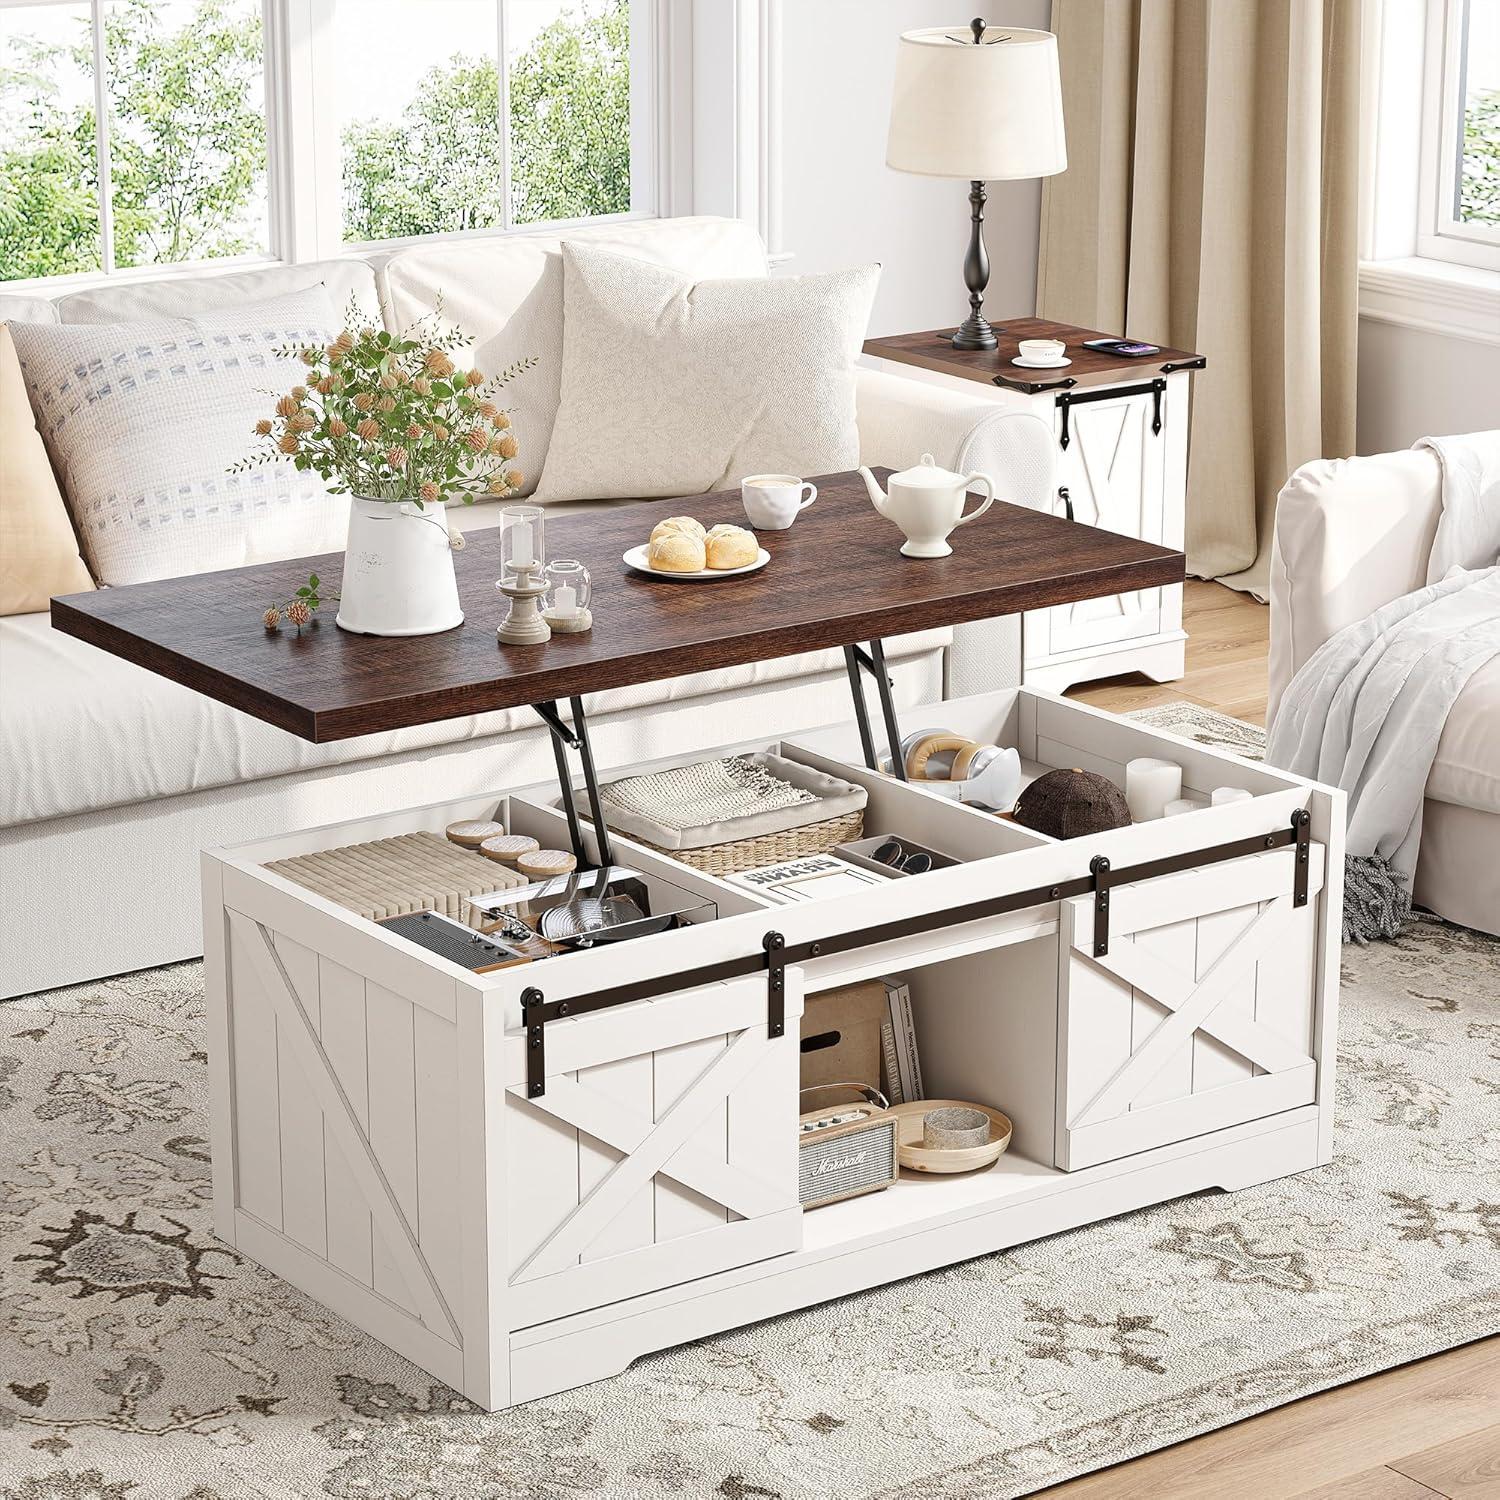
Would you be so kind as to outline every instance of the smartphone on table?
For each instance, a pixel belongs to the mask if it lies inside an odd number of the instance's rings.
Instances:
[[[1082,347],[1122,358],[1144,358],[1159,355],[1162,351],[1161,347],[1154,344],[1121,338],[1100,338],[1082,341]]]

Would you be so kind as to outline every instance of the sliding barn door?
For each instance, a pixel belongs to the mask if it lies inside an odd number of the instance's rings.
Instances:
[[[1059,1053],[1057,1166],[1074,1170],[1310,1103],[1315,1096],[1314,1013],[1317,954],[1315,895],[1322,885],[1323,850],[1313,846],[1309,903],[1292,903],[1293,850],[1282,850],[1111,889],[1109,954],[1093,957],[1094,900],[1085,896],[1063,903],[1061,941],[1063,1007]]]
[[[508,1037],[506,1108],[507,1244],[512,1327],[527,1326],[797,1249],[801,1246],[796,1133],[802,974],[795,966],[785,970],[786,1020],[783,1036],[768,1036],[766,977],[759,975],[547,1024],[545,1093],[527,1098],[524,1034]]]

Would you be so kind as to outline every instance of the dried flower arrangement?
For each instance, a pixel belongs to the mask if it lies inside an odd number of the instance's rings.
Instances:
[[[441,304],[397,334],[367,326],[351,331],[360,321],[359,305],[352,297],[345,314],[346,326],[328,346],[279,347],[277,357],[298,359],[307,369],[304,378],[276,400],[273,415],[254,424],[259,450],[230,467],[233,473],[288,459],[298,470],[318,472],[332,493],[416,506],[510,495],[524,484],[524,474],[512,466],[520,450],[507,413],[496,401],[500,391],[537,361],[526,357],[496,375],[457,368],[452,353],[473,343],[472,337],[442,323]],[[315,578],[292,601],[269,606],[264,617],[267,630],[276,630],[284,616],[300,629],[320,602]]]
[[[398,334],[366,326],[356,333],[347,327],[326,347],[280,348],[277,356],[298,358],[308,371],[304,379],[276,401],[274,415],[254,424],[262,449],[231,467],[231,473],[282,460],[321,475],[335,494],[346,493],[373,500],[423,504],[509,495],[524,484],[524,475],[511,466],[519,452],[508,414],[496,403],[499,391],[536,362],[527,357],[495,376],[456,368],[451,352],[474,342],[471,336],[441,326],[441,305]],[[345,321],[357,323],[360,310],[351,298]]]

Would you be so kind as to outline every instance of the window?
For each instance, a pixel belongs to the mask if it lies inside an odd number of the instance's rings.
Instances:
[[[0,283],[240,257],[312,260],[361,246],[654,212],[655,0],[0,0]]]
[[[332,75],[342,192],[341,239],[357,244],[622,214],[643,206],[633,198],[631,162],[631,8],[629,0],[424,0],[418,26],[411,0],[331,0],[324,71]]]
[[[1417,254],[1425,257],[1500,270],[1500,5],[1493,0],[1431,0],[1428,31]]]
[[[0,0],[0,281],[88,273],[222,257],[264,256],[268,249],[262,0]]]

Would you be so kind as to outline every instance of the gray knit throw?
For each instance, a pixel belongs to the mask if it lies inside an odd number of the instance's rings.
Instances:
[[[1406,876],[1395,871],[1382,856],[1350,856],[1345,857],[1345,879],[1342,924],[1343,943],[1355,942],[1364,947],[1374,938],[1397,938],[1410,917],[1412,903]]]

